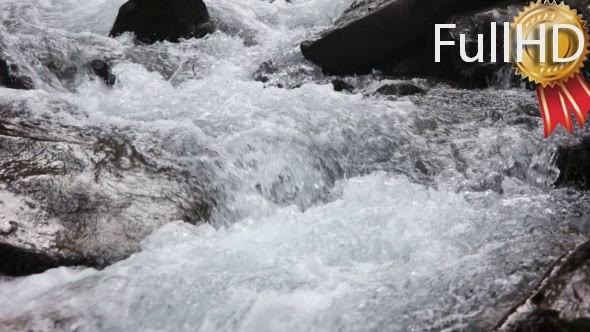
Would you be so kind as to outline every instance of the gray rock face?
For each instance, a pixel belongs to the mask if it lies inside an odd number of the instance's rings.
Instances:
[[[215,200],[205,191],[210,180],[205,164],[180,165],[178,161],[155,148],[145,150],[137,145],[136,138],[127,136],[118,129],[111,131],[96,128],[68,125],[30,112],[27,99],[8,101],[4,97],[0,109],[0,222],[12,225],[11,231],[0,233],[0,256],[5,264],[0,264],[0,274],[16,275],[42,271],[44,267],[82,264],[100,267],[126,257],[137,249],[140,241],[156,228],[168,222],[179,220],[192,223],[206,223]],[[67,103],[50,100],[42,106],[56,112],[70,112],[74,117],[82,116],[75,107]],[[23,258],[36,263],[37,267],[23,266]]]
[[[118,15],[110,34],[113,36],[118,36],[125,32],[133,32],[136,36],[138,40],[144,43],[152,43],[165,40],[176,42],[181,38],[200,38],[212,31],[209,21],[209,14],[206,5],[201,0],[130,0],[121,7]]]
[[[590,331],[590,241],[579,246],[556,263],[539,285],[522,304],[518,306],[503,320],[498,328],[499,331],[518,331],[522,332],[545,331]]]
[[[481,7],[497,1],[491,0],[462,1],[458,0],[431,1],[397,0],[386,0],[372,1],[362,0],[353,4],[335,24],[333,28],[326,32],[316,40],[304,42],[301,47],[304,56],[309,60],[321,66],[324,71],[337,74],[347,74],[370,71],[385,64],[389,64],[406,56],[411,53],[413,49],[420,48],[429,43],[434,33],[434,24],[443,22],[451,15]],[[433,60],[433,52],[429,57]]]

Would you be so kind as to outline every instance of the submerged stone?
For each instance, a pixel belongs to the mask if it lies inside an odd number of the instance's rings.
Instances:
[[[115,84],[117,79],[115,75],[111,71],[111,66],[103,60],[93,60],[90,65],[94,74],[103,81],[106,85],[111,86]]]
[[[3,86],[12,89],[27,90],[34,89],[34,84],[31,78],[26,76],[23,76],[18,73],[18,66],[14,64],[9,64],[7,60],[0,58],[0,86]]]

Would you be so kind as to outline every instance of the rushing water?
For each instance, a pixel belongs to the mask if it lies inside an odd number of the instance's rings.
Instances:
[[[207,5],[220,30],[204,39],[137,47],[129,36],[112,39],[106,37],[122,0],[2,0],[0,7],[0,45],[19,58],[40,89],[27,92],[0,89],[0,101],[28,102],[34,114],[56,121],[128,131],[139,148],[161,150],[180,161],[211,160],[212,185],[220,195],[208,224],[195,226],[175,221],[171,212],[169,223],[146,238],[139,253],[102,271],[61,268],[30,277],[0,282],[0,321],[8,330],[63,331],[356,331],[377,330],[400,331],[489,329],[540,277],[553,260],[582,239],[586,229],[584,195],[550,186],[558,175],[550,160],[557,144],[568,139],[559,134],[544,142],[540,119],[521,110],[534,102],[532,92],[521,90],[464,91],[418,79],[415,83],[428,89],[427,95],[390,100],[372,94],[382,83],[373,75],[351,79],[359,88],[355,94],[334,92],[327,78],[300,56],[298,43],[328,26],[351,4],[352,0],[274,0],[208,0]],[[84,63],[96,58],[112,60],[118,82],[111,90],[81,69]],[[273,78],[294,89],[282,89],[254,81],[254,72],[267,60],[273,60],[280,70]],[[72,104],[78,111],[56,110],[47,105],[60,102]]]

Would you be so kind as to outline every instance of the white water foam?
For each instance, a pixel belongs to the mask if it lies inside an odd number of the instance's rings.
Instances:
[[[251,76],[262,62],[276,58],[297,70],[310,67],[298,52],[299,42],[332,23],[352,1],[314,0],[301,1],[221,0],[207,2],[213,18],[227,26],[204,39],[136,47],[128,35],[111,41],[106,36],[122,0],[49,0],[41,1],[5,0],[0,9],[19,24],[3,32],[11,49],[29,61],[45,91],[28,92],[26,98],[39,105],[34,111],[56,120],[130,131],[141,150],[158,149],[180,160],[201,159],[204,146],[221,160],[215,175],[219,188],[225,195],[211,221],[218,228],[170,223],[150,236],[137,254],[102,271],[59,268],[40,275],[0,283],[0,298],[9,300],[12,305],[0,307],[0,321],[15,329],[99,331],[299,331],[438,330],[488,326],[525,290],[530,287],[559,251],[556,246],[580,240],[579,236],[563,234],[556,194],[545,187],[549,181],[536,166],[546,163],[553,143],[540,143],[541,130],[490,123],[483,114],[531,97],[529,92],[484,91],[467,93],[444,87],[434,87],[422,106],[408,99],[390,100],[371,96],[335,92],[330,85],[308,82],[296,89],[265,88]],[[33,65],[43,50],[54,54],[56,61],[90,60],[98,56],[116,59],[117,84],[112,90],[80,73],[74,80],[74,88]],[[42,105],[53,98],[74,104],[85,117],[56,114]],[[427,169],[420,174],[418,161]],[[523,168],[522,174],[506,176]],[[433,103],[441,110],[431,112]]]

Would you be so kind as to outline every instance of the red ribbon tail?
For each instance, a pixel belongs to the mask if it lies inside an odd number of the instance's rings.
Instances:
[[[560,123],[568,132],[573,133],[573,121],[569,111],[573,112],[580,127],[583,127],[587,119],[590,108],[590,87],[586,82],[582,74],[578,74],[565,83],[558,83],[552,87],[537,87],[537,96],[541,110],[541,115],[544,122],[544,128],[545,138],[549,137]]]

